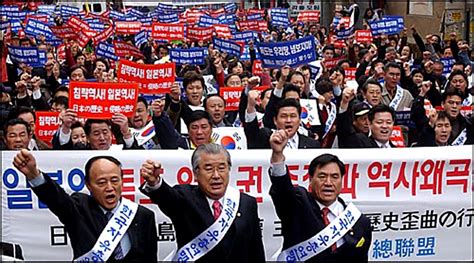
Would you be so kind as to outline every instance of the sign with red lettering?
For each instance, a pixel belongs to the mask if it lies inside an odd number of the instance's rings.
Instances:
[[[126,42],[120,41],[114,41],[114,45],[115,53],[116,55],[123,58],[123,57],[130,56],[130,55],[136,57],[143,57],[143,55],[138,48]]]
[[[120,60],[117,73],[119,82],[132,82],[140,84],[140,93],[151,94],[158,94],[169,93],[171,87],[175,81],[175,63],[168,63],[152,65],[139,64],[126,60]]]
[[[29,19],[31,19],[39,21],[47,24],[49,23],[48,18],[48,16],[46,15],[42,15],[36,14],[38,15],[32,15],[28,14],[27,16],[26,14],[26,19],[24,20],[24,24],[27,24]]]
[[[252,67],[252,75],[257,76],[263,74],[263,72],[262,61],[260,60],[254,60]]]
[[[320,11],[310,10],[304,10],[306,11],[301,11],[299,12],[297,17],[297,21],[304,22],[319,22],[320,18]]]
[[[36,137],[47,143],[47,144],[51,146],[51,142],[55,132],[57,131],[60,125],[60,121],[59,112],[40,111],[36,111],[35,132]]]
[[[213,35],[214,29],[213,27],[187,27],[186,32],[186,38],[192,41],[197,41],[201,40],[204,41],[211,40]]]
[[[184,25],[180,24],[160,23],[153,23],[152,26],[152,35],[151,33],[152,38],[153,38],[157,40],[165,40],[169,41],[178,40],[183,40],[184,38]]]
[[[109,82],[105,83],[87,82],[71,82],[69,89],[69,108],[70,108],[77,112],[79,117],[98,119],[109,119],[116,113],[121,113],[128,117],[132,117],[135,111],[136,104],[139,93],[138,83],[113,83]]]
[[[219,38],[230,39],[232,36],[230,29],[228,25],[220,24],[216,24],[211,26],[215,29],[217,37]]]
[[[357,70],[357,68],[347,68],[343,71],[345,71],[345,79],[348,80],[355,80],[355,74]]]
[[[196,24],[201,16],[205,15],[205,13],[203,11],[192,9],[186,11],[186,15],[185,16],[187,24],[190,25]]]
[[[355,38],[357,42],[362,43],[372,43],[373,37],[372,39],[372,34],[371,30],[356,30],[355,34]]]
[[[140,32],[142,28],[142,23],[138,21],[135,22],[135,21],[130,22],[126,21],[116,21],[115,24],[115,33],[118,34],[136,34]]]
[[[93,37],[91,37],[83,31],[78,31],[77,33],[78,39],[78,43],[80,47],[84,48],[87,44],[92,38]]]
[[[64,39],[77,39],[78,37],[78,36],[74,30],[66,24],[65,25],[59,26],[51,26],[50,28],[53,33],[57,38]]]

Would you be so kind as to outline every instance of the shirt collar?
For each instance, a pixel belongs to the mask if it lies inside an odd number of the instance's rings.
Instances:
[[[342,204],[337,200],[330,205],[328,206],[326,206],[321,203],[317,200],[316,201],[321,210],[326,207],[328,208],[333,215],[337,216],[344,210]]]
[[[386,143],[382,143],[375,139],[374,140],[380,149],[381,148],[391,148],[391,146],[388,140]]]
[[[110,211],[104,208],[100,205],[99,206],[99,207],[102,211],[105,215],[108,212],[110,212],[114,214],[115,214],[116,210],[117,211],[121,204],[121,202],[120,198],[116,206]]]

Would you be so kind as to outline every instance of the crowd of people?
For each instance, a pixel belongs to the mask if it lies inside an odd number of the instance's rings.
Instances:
[[[174,260],[232,261],[241,262],[266,261],[255,198],[228,187],[231,162],[230,153],[222,146],[214,143],[213,131],[222,127],[243,127],[248,149],[271,149],[271,197],[282,223],[283,247],[280,260],[295,261],[310,259],[315,262],[367,262],[372,236],[369,220],[354,207],[346,205],[339,195],[345,170],[344,163],[336,156],[327,153],[317,157],[309,164],[310,190],[293,186],[285,164],[284,149],[344,148],[381,148],[435,146],[455,146],[473,144],[473,81],[469,45],[453,32],[445,42],[436,34],[427,35],[423,40],[414,26],[393,35],[382,35],[369,42],[358,42],[353,35],[339,41],[333,37],[342,26],[337,22],[357,8],[336,9],[334,23],[327,27],[316,22],[305,22],[292,19],[288,27],[275,27],[267,11],[263,12],[263,21],[267,21],[268,30],[257,33],[255,38],[246,43],[249,57],[229,55],[213,45],[211,40],[184,40],[167,42],[151,38],[137,46],[133,36],[116,34],[106,41],[112,43],[112,38],[120,39],[139,48],[140,55],[124,55],[121,59],[143,64],[155,64],[170,61],[170,49],[200,47],[208,49],[203,65],[176,65],[176,75],[183,83],[175,82],[167,94],[155,94],[150,101],[146,95],[138,97],[132,118],[116,112],[110,119],[83,118],[69,106],[69,82],[117,82],[117,61],[99,56],[94,49],[98,44],[91,41],[82,46],[77,38],[63,39],[64,55],[42,35],[33,36],[7,26],[1,45],[5,72],[0,92],[1,100],[2,149],[19,151],[13,161],[14,166],[26,176],[34,192],[64,224],[71,240],[75,260],[108,259],[142,262],[157,262],[156,225],[151,211],[122,198],[122,174],[120,161],[110,156],[95,156],[85,164],[85,183],[92,195],[77,193],[69,195],[37,166],[33,150],[195,149],[191,161],[197,185],[168,186],[160,173],[162,164],[157,160],[145,160],[139,172],[145,183],[139,188],[172,220],[176,230],[178,247]],[[258,59],[258,43],[277,43],[295,40],[309,36],[314,36],[320,72],[314,73],[313,65],[305,64],[275,68],[264,68],[257,75],[251,68]],[[44,142],[35,134],[37,111],[59,112],[61,122],[50,143]],[[45,65],[31,65],[14,60],[9,47],[34,47],[46,53]],[[99,243],[105,241],[103,233],[125,214],[131,227],[107,249],[101,250]],[[340,225],[348,230],[322,246],[313,241],[323,237],[323,232],[348,216],[356,220]],[[241,90],[238,110],[226,111],[226,100],[218,91],[225,87],[235,87]],[[317,122],[303,122],[301,100],[314,102]],[[382,18],[369,9],[363,16],[365,28],[370,28],[370,23]],[[65,25],[66,18],[54,14],[52,23],[56,26]],[[154,136],[144,139],[138,134],[154,126]],[[401,141],[393,142],[395,125],[399,128]],[[442,59],[454,59],[448,73]],[[349,79],[348,70],[356,68],[354,79]],[[240,9],[238,19],[245,19],[247,13]],[[408,44],[409,30],[416,44]],[[301,248],[311,256],[301,254]]]
[[[338,30],[337,18],[342,16],[342,11],[335,11],[335,24],[325,27],[315,22],[294,21],[287,28],[274,26],[269,22],[267,32],[259,32],[255,39],[247,43],[250,55],[248,61],[222,52],[208,40],[163,42],[153,38],[137,47],[143,52],[138,58],[128,55],[122,58],[140,63],[151,64],[169,61],[169,48],[207,47],[208,53],[204,65],[176,65],[176,74],[183,79],[182,90],[177,82],[172,87],[170,92],[150,101],[141,96],[137,101],[134,117],[128,118],[118,112],[110,120],[80,119],[72,109],[68,109],[68,82],[74,81],[117,82],[116,62],[96,55],[92,41],[81,48],[77,39],[65,39],[65,57],[60,58],[57,48],[49,43],[42,34],[35,37],[8,29],[2,43],[8,77],[1,87],[1,108],[4,149],[28,148],[32,150],[111,149],[113,140],[127,149],[192,149],[204,143],[212,142],[212,130],[221,127],[244,126],[248,149],[268,148],[268,141],[260,138],[271,135],[273,129],[286,129],[291,137],[289,148],[344,148],[395,147],[390,142],[393,126],[398,125],[402,128],[404,146],[439,146],[473,144],[472,119],[472,63],[469,59],[469,45],[453,32],[445,42],[436,34],[427,35],[424,40],[413,25],[410,30],[416,45],[408,44],[408,29],[404,28],[399,34],[374,37],[371,43],[358,43],[352,35],[337,46],[333,31]],[[256,42],[280,42],[298,39],[306,36],[315,36],[321,71],[316,77],[308,63],[293,67],[263,68],[263,73],[252,75],[252,66],[257,57]],[[35,134],[35,111],[60,111],[61,124],[51,143],[40,141]],[[8,47],[36,47],[46,52],[46,64],[33,66],[10,59]],[[218,94],[221,87],[243,87],[238,111],[225,111],[226,100]],[[317,103],[319,124],[311,125],[302,123],[300,99],[310,99]],[[154,123],[156,134],[149,143],[138,143],[131,131],[143,129],[150,122]],[[355,79],[357,86],[349,88],[346,72],[347,68],[356,68]],[[455,62],[450,72],[443,72],[442,58],[453,58]],[[411,119],[400,124],[396,113],[411,111]],[[116,34],[115,38],[134,44],[133,36]],[[54,16],[55,25],[65,25],[61,16]],[[325,62],[337,59],[337,66],[325,67]],[[268,86],[265,91],[256,91],[256,86]],[[372,20],[364,18],[364,28]],[[427,104],[430,109],[425,112]]]

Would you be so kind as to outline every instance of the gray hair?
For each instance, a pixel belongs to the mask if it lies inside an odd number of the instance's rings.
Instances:
[[[229,166],[229,170],[232,165],[231,160],[231,158],[229,152],[222,145],[213,143],[208,143],[210,144],[203,144],[197,147],[193,153],[192,156],[191,160],[193,169],[193,173],[197,176],[199,168],[199,164],[201,161],[201,153],[203,153],[215,155],[222,153],[226,156],[227,162]]]

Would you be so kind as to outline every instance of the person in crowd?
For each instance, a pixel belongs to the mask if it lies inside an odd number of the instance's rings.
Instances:
[[[153,203],[157,204],[162,212],[171,219],[176,231],[176,238],[178,250],[173,260],[178,261],[189,258],[188,249],[201,238],[206,236],[207,229],[217,227],[221,229],[221,223],[227,225],[225,232],[218,236],[215,241],[210,244],[208,249],[202,249],[198,255],[194,254],[192,258],[198,262],[212,262],[216,261],[231,262],[265,262],[265,256],[260,226],[256,199],[228,185],[230,178],[230,172],[232,164],[229,152],[220,145],[211,143],[199,145],[193,153],[191,160],[194,178],[198,181],[197,185],[178,185],[171,187],[166,183],[164,175],[160,174],[162,164],[153,160],[147,160],[141,165],[140,174],[145,182],[139,189],[151,199]],[[227,213],[230,206],[233,211],[232,215]]]
[[[271,183],[270,193],[277,215],[281,221],[282,227],[283,242],[282,251],[283,257],[277,259],[291,261],[292,258],[297,258],[289,250],[302,244],[307,244],[307,240],[311,238],[317,240],[323,229],[330,229],[330,224],[337,224],[340,218],[344,218],[345,211],[350,210],[344,201],[339,195],[341,193],[343,177],[346,170],[344,163],[336,156],[331,154],[323,154],[316,157],[310,162],[308,170],[310,185],[310,192],[301,186],[293,186],[285,162],[286,157],[283,151],[288,145],[290,137],[286,130],[280,129],[271,135],[269,141],[272,151],[270,162],[271,166],[269,172]],[[308,252],[307,262],[368,262],[368,252],[371,244],[372,234],[370,220],[365,216],[359,214],[351,226],[349,231],[334,238],[316,253]]]
[[[35,131],[36,129],[36,115],[34,110],[28,107],[23,106],[21,107],[17,107],[12,109],[9,113],[8,120],[19,118],[23,120],[29,124],[31,133],[30,136],[30,140],[27,149],[32,150],[47,150],[52,149],[47,143],[40,139],[36,137]]]
[[[28,149],[29,144],[32,138],[31,126],[27,122],[19,118],[14,119],[10,119],[5,123],[3,132],[4,136],[4,141],[6,150],[15,150]]]
[[[91,195],[77,192],[70,195],[59,185],[46,174],[40,171],[33,154],[26,149],[22,149],[14,158],[13,164],[26,178],[31,185],[34,193],[38,196],[39,200],[47,205],[50,210],[59,220],[63,224],[70,239],[73,252],[74,260],[92,260],[93,256],[101,252],[101,260],[106,261],[110,259],[126,262],[157,262],[157,233],[154,213],[150,210],[127,199],[122,197],[122,184],[123,174],[121,162],[112,156],[94,156],[85,163],[85,183]],[[116,240],[111,242],[100,235],[115,227],[121,227],[122,234]],[[115,222],[124,211],[130,216],[124,226]],[[106,241],[109,243],[108,251],[98,244]]]

